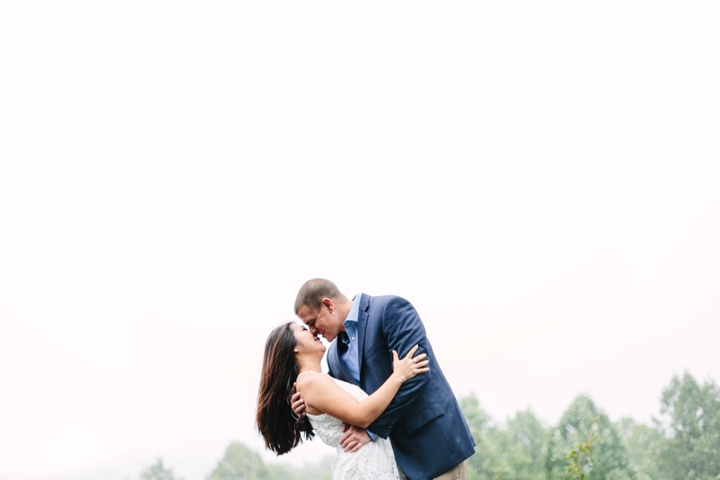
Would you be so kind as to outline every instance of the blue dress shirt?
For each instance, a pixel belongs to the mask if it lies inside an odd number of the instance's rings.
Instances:
[[[359,373],[359,362],[358,345],[359,341],[357,337],[359,313],[359,301],[361,297],[361,293],[357,293],[353,298],[353,304],[343,325],[347,334],[348,335],[339,337],[347,347],[345,353],[341,356],[341,360],[345,365],[348,371],[356,381],[358,385],[360,380]],[[376,440],[378,435],[366,430],[372,441]]]
[[[361,295],[359,292],[353,299],[353,304],[343,325],[347,335],[340,338],[347,347],[346,351],[342,356],[342,360],[346,367],[358,384],[360,380],[359,371],[358,341],[357,336],[359,312],[359,300]]]

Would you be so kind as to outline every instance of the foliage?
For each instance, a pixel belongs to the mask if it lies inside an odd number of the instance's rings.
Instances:
[[[548,477],[561,479],[584,478],[591,480],[633,480],[635,475],[629,464],[629,459],[625,443],[618,429],[603,412],[599,410],[589,397],[582,395],[576,398],[563,415],[549,443],[547,467]]]
[[[571,403],[556,426],[545,427],[530,410],[519,412],[502,424],[495,422],[481,407],[478,398],[473,394],[460,399],[460,404],[471,431],[477,443],[475,456],[470,457],[467,476],[469,480],[720,480],[720,388],[710,380],[701,385],[688,373],[674,378],[661,394],[661,418],[655,420],[653,426],[638,423],[627,417],[615,423],[587,396],[581,394]],[[292,467],[263,463],[259,454],[240,443],[235,442],[230,444],[207,480],[330,480],[331,456],[303,467]],[[141,480],[181,480],[159,460],[141,473]]]
[[[710,380],[701,385],[688,373],[680,377],[674,377],[662,393],[661,406],[662,417],[652,426],[638,423],[627,418],[614,423],[585,395],[578,396],[567,409],[555,427],[545,428],[530,411],[520,412],[504,426],[495,423],[480,407],[479,401],[474,395],[461,399],[460,403],[473,435],[477,442],[476,453],[469,461],[468,480],[575,480],[720,480],[720,388]]]
[[[593,461],[592,457],[593,449],[593,444],[597,438],[597,421],[598,417],[594,418],[589,438],[574,445],[570,452],[566,458],[569,463],[567,469],[571,476],[571,480],[585,480],[593,468]]]
[[[238,442],[233,442],[227,448],[224,455],[220,460],[215,468],[207,478],[209,480],[272,480],[271,472],[261,459],[260,455],[256,452],[251,450],[243,444]]]
[[[290,467],[279,465],[268,465],[273,480],[331,480],[331,463],[334,457],[333,454],[322,459],[317,463],[311,464],[307,464],[303,467]]]
[[[712,480],[720,478],[720,390],[710,379],[702,387],[689,373],[685,373],[682,378],[675,376],[662,394],[661,405],[662,418],[656,421],[657,429],[667,440],[661,444],[657,458],[660,470],[668,480],[682,479],[693,480]]]
[[[547,434],[545,429],[531,411],[520,412],[513,418],[508,420],[507,429],[493,423],[487,414],[480,408],[478,399],[473,394],[460,400],[460,404],[476,443],[476,454],[470,458],[467,476],[468,480],[506,479],[511,480],[544,480],[544,447]]]
[[[227,448],[224,455],[218,462],[214,470],[208,475],[207,480],[331,480],[330,473],[330,463],[333,457],[322,458],[320,462],[300,467],[293,467],[271,464],[265,464],[259,454],[241,443],[233,441]]]
[[[531,480],[544,478],[546,450],[547,439],[550,433],[529,409],[524,412],[520,412],[512,419],[508,420],[507,429],[507,444],[508,456],[514,472],[513,478],[520,480]]]
[[[468,424],[472,435],[477,442],[476,453],[470,459],[466,476],[467,480],[479,480],[487,477],[481,477],[480,472],[484,470],[484,463],[487,458],[492,458],[493,454],[488,450],[493,447],[486,439],[487,428],[489,423],[489,418],[486,412],[481,409],[477,397],[473,394],[460,399],[459,403]]]
[[[161,458],[158,458],[156,462],[145,469],[140,475],[141,480],[183,480],[180,478],[175,476],[171,469],[166,469],[163,464]]]
[[[625,442],[628,453],[630,467],[636,474],[636,480],[652,480],[662,478],[659,471],[656,459],[660,454],[660,449],[662,442],[666,440],[661,436],[657,429],[644,424],[639,424],[629,418],[622,418],[618,424],[618,428]]]

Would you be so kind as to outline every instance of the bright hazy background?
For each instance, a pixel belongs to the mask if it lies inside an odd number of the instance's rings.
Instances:
[[[270,329],[293,316],[292,304],[301,282],[317,276],[333,279],[345,293],[398,294],[410,299],[420,312],[442,365],[459,397],[473,392],[497,421],[528,407],[549,424],[555,422],[577,394],[587,393],[615,420],[627,415],[645,423],[658,413],[660,392],[673,375],[687,370],[700,379],[720,380],[720,87],[720,8],[717,2],[301,2],[7,2],[0,9],[0,480],[133,479],[159,456],[185,480],[204,479],[234,439],[262,451],[253,420],[263,343]],[[279,460],[299,464],[332,452],[318,440]]]

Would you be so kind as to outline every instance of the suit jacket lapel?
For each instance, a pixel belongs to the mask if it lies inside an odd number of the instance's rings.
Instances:
[[[362,371],[363,352],[365,337],[365,332],[367,327],[369,296],[362,293],[361,295],[358,313],[358,329],[357,333],[358,339],[358,371],[360,378],[360,385],[364,387]]]
[[[342,343],[337,337],[330,345],[327,352],[327,360],[328,366],[331,376],[338,379],[352,384],[356,384],[355,380],[340,359],[340,354],[338,345]]]

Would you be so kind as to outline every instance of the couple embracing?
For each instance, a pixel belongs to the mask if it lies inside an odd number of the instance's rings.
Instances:
[[[274,329],[266,342],[258,401],[257,424],[268,448],[281,455],[299,444],[302,435],[310,439],[315,432],[338,452],[332,466],[332,479],[337,480],[371,479],[376,480],[407,478],[411,480],[451,479],[464,480],[468,459],[474,452],[475,443],[455,397],[435,357],[418,314],[409,302],[397,296],[370,296],[360,293],[350,300],[329,280],[313,279],[302,285],[295,303],[295,311],[306,327],[292,321]],[[320,365],[325,348],[318,335],[331,342],[327,352],[329,375],[322,373]]]

